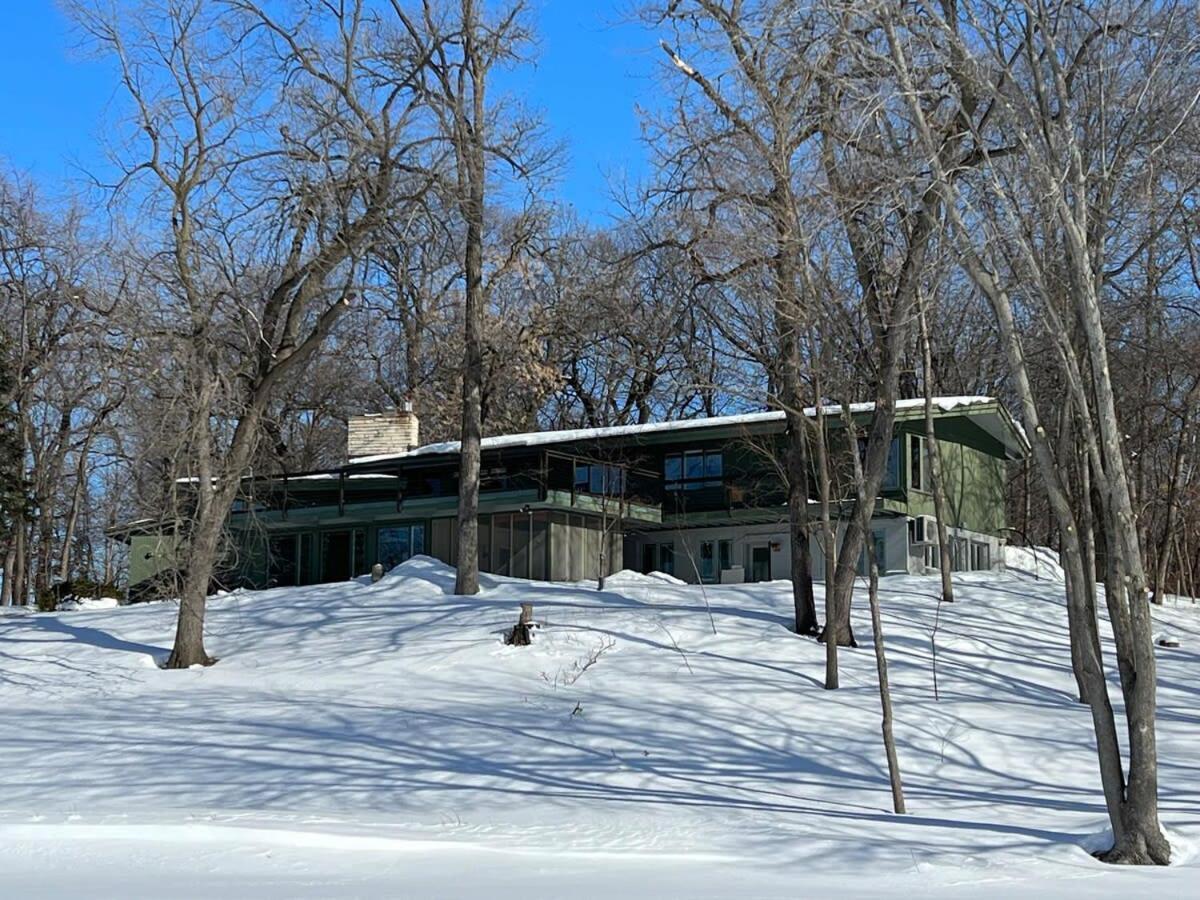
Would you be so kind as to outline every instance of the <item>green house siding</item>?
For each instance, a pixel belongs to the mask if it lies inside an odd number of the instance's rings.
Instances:
[[[944,490],[947,503],[947,526],[1000,536],[1006,528],[1005,504],[1006,462],[1002,459],[966,445],[938,439]],[[909,488],[905,489],[903,496],[884,498],[885,508],[911,516],[923,515],[935,516],[933,493]],[[902,465],[903,484],[910,485],[907,452]]]
[[[163,573],[173,571],[177,564],[176,550],[177,546],[174,535],[142,534],[131,536],[129,542],[128,573],[128,584],[133,585],[148,581]]]

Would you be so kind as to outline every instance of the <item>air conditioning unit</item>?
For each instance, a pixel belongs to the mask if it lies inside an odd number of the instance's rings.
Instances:
[[[914,543],[932,543],[937,541],[937,521],[935,517],[927,515],[919,515],[913,518],[912,525],[912,538]]]

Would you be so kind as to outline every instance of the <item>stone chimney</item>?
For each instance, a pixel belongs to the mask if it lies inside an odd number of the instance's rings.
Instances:
[[[351,416],[348,421],[347,455],[350,460],[363,457],[404,453],[419,445],[419,424],[410,402],[405,402],[400,409],[393,408],[380,413],[371,413]]]

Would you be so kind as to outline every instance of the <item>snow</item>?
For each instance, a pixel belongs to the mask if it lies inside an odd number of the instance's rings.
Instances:
[[[1060,561],[1058,552],[1052,548],[1043,546],[1027,547],[1007,545],[1003,550],[1005,568],[1010,572],[1029,576],[1033,578],[1061,583],[1065,582],[1065,574]]]
[[[633,588],[641,586],[654,586],[663,584],[684,585],[686,582],[670,574],[659,571],[654,571],[647,574],[640,573],[633,570],[622,570],[604,579],[606,588]]]
[[[0,716],[7,764],[0,768],[0,870],[5,896],[72,897],[244,896],[265,897],[789,897],[1055,897],[1200,896],[1200,776],[1195,766],[1199,621],[1194,605],[1173,599],[1155,613],[1157,629],[1180,637],[1183,648],[1159,651],[1162,816],[1174,841],[1175,865],[1161,870],[1107,868],[1087,853],[1103,843],[1106,824],[1087,710],[1074,701],[1061,584],[1014,573],[956,575],[957,603],[941,605],[937,642],[940,703],[933,700],[929,664],[937,578],[894,576],[882,580],[882,602],[909,816],[891,815],[867,612],[858,602],[854,625],[862,648],[841,653],[842,689],[822,691],[823,647],[788,631],[792,602],[788,583],[696,587],[620,572],[599,592],[591,586],[539,584],[485,576],[479,596],[454,597],[452,570],[418,557],[378,581],[227,594],[210,603],[208,649],[222,660],[213,668],[163,672],[177,607],[172,603],[0,618]],[[523,602],[532,602],[540,627],[530,648],[502,644]]]
[[[111,609],[117,608],[120,604],[117,599],[110,597],[92,597],[90,598],[73,598],[62,601],[58,605],[59,611],[81,611]]]

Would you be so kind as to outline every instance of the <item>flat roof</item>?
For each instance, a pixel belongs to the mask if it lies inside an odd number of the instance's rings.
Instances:
[[[531,432],[487,437],[481,440],[481,451],[539,447],[625,437],[638,438],[686,432],[782,424],[786,418],[782,409],[731,415],[616,426]],[[1026,455],[1029,445],[1022,427],[1013,420],[1001,402],[993,396],[932,397],[935,414],[941,417],[962,414],[1001,445],[1007,459],[1019,459]],[[286,478],[289,482],[334,480],[344,476],[348,479],[373,479],[393,477],[387,472],[351,472],[354,468],[397,462],[458,455],[462,442],[455,440],[431,443],[403,452],[350,458],[345,465],[313,472],[283,473],[261,477],[271,480]],[[923,417],[925,398],[898,400],[895,407],[898,422]],[[850,403],[849,410],[852,415],[861,416],[874,412],[875,402]],[[842,405],[825,405],[820,411],[832,419],[835,426],[840,423]],[[818,411],[816,407],[806,407],[803,414],[814,419]],[[196,477],[183,477],[178,483],[196,482]]]
[[[781,409],[732,415],[617,426],[532,432],[482,438],[481,451],[574,443],[621,437],[639,437],[653,434],[784,422],[785,414]],[[1024,434],[996,398],[987,396],[932,397],[932,403],[937,413],[946,414],[961,410],[968,414],[984,412],[986,408],[994,408],[1002,418],[990,427],[984,425],[985,430],[1002,443],[1013,459],[1023,454],[1027,446]],[[461,441],[444,441],[425,445],[404,452],[350,458],[348,466],[363,465],[439,455],[452,455],[460,452]],[[910,414],[924,411],[925,398],[898,400],[895,407],[899,417],[908,418]],[[851,403],[849,409],[854,416],[869,413],[875,409],[874,402]],[[821,411],[832,418],[842,415],[842,405],[827,405]],[[817,407],[807,407],[803,413],[810,418],[816,418]]]

